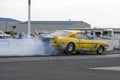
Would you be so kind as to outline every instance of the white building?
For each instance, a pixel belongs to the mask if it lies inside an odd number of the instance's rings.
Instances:
[[[78,28],[90,28],[91,26],[91,25],[83,21],[31,21],[31,32],[36,30],[41,31],[46,31],[61,30],[71,28],[75,28],[73,27]],[[28,22],[27,21],[25,22],[20,21],[8,18],[2,18],[4,19],[0,19],[0,30],[6,31],[10,31],[13,30],[13,26],[17,27],[14,29],[14,30],[19,33],[22,32],[27,33],[28,31]]]

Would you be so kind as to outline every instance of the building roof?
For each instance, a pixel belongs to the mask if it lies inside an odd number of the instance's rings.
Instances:
[[[88,24],[88,23],[81,21],[31,21],[31,24],[71,24],[80,23],[84,23]],[[20,24],[27,24],[29,22],[27,21],[22,23]]]
[[[15,22],[21,22],[23,21],[15,20],[17,19],[7,18],[1,18],[0,16],[0,21],[4,21]]]

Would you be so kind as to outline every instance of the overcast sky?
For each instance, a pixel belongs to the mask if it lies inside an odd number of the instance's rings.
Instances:
[[[84,21],[92,25],[92,27],[116,27],[120,28],[120,0],[31,0],[31,20],[49,21],[54,20],[60,21],[62,20],[66,21],[70,19],[73,21]],[[27,13],[28,11],[28,0],[0,0],[0,17],[7,17],[17,19],[22,21],[26,21],[28,17]]]

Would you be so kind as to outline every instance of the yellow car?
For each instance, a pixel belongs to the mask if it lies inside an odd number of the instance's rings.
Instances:
[[[56,49],[58,50],[62,50],[67,54],[72,54],[78,52],[85,52],[83,51],[88,52],[96,52],[98,54],[102,54],[102,52],[106,50],[108,47],[108,43],[104,41],[98,40],[91,40],[84,31],[74,30],[60,30],[55,32],[54,32],[46,36],[42,39],[43,42],[52,46]]]

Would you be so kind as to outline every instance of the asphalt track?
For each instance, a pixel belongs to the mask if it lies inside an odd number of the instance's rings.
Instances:
[[[0,80],[120,80],[120,55],[119,51],[115,52],[108,52],[101,55],[91,54],[71,55],[69,56],[59,55],[61,56],[33,56],[15,57],[1,57],[0,60]]]

